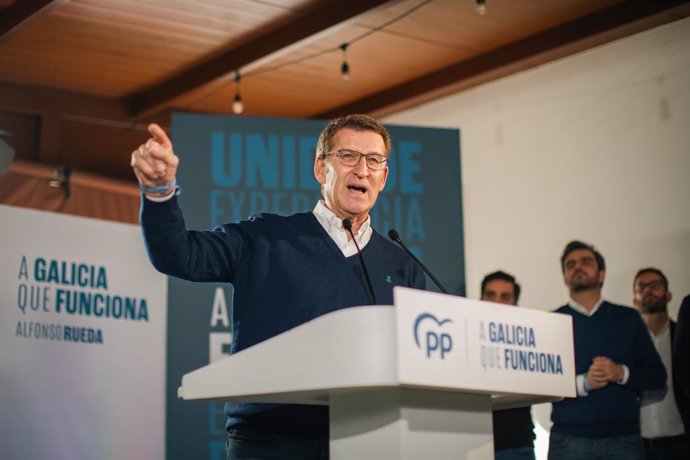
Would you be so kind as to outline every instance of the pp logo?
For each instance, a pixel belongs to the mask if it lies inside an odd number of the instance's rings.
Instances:
[[[441,359],[444,359],[446,354],[452,350],[453,342],[452,338],[448,333],[441,331],[444,325],[452,322],[450,319],[440,320],[430,313],[422,313],[416,319],[414,325],[414,337],[418,348],[425,350],[427,357],[431,358],[433,354],[439,355]],[[420,335],[422,335],[423,340],[420,344]]]

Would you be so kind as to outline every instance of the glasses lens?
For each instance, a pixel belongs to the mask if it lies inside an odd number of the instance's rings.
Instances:
[[[353,166],[359,163],[361,156],[359,152],[348,150],[339,150],[336,154],[342,163],[348,166]]]
[[[663,286],[662,282],[658,281],[652,281],[654,282],[646,283],[639,283],[637,286],[637,290],[638,292],[642,292],[646,290],[648,288],[651,290],[655,291],[661,289]]]
[[[376,154],[370,154],[366,156],[367,164],[369,168],[377,170],[384,169],[387,163],[387,159],[385,156]]]
[[[368,168],[375,170],[381,170],[385,168],[388,160],[386,156],[377,154],[364,154],[351,150],[344,149],[333,152],[345,166],[356,166],[360,161],[363,155]]]

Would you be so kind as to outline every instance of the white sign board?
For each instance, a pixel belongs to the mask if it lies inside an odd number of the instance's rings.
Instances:
[[[166,320],[166,278],[155,271],[148,262],[139,227],[0,205],[0,221],[2,225],[0,280],[0,372],[0,457],[6,460],[58,458],[67,459],[164,459],[165,342]]]
[[[396,287],[394,291],[396,310],[399,382],[404,385],[443,388],[463,388],[467,390],[490,391],[498,393],[567,396],[576,396],[573,343],[571,320],[569,316],[427,292],[412,289]]]

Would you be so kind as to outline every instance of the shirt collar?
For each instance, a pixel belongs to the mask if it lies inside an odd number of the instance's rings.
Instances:
[[[605,299],[601,298],[599,300],[589,312],[587,310],[584,306],[575,301],[571,298],[569,301],[569,306],[576,311],[586,316],[593,316],[598,310],[603,303]]]
[[[348,235],[342,224],[343,219],[334,214],[325,204],[324,200],[319,200],[316,205],[313,211],[317,219],[329,234],[341,232],[346,235]],[[367,215],[367,219],[363,222],[358,231],[355,235],[358,236],[363,234],[370,228],[370,217]]]
[[[649,332],[653,339],[658,339],[670,334],[670,318],[668,318],[666,322],[659,332],[655,337],[651,330]]]
[[[342,219],[335,215],[331,210],[327,208],[323,200],[319,200],[314,208],[313,212],[317,220],[347,257],[356,253],[356,248],[348,238],[348,234],[342,224]],[[373,232],[370,216],[365,220],[355,235],[355,239],[360,249],[366,246],[370,239]]]

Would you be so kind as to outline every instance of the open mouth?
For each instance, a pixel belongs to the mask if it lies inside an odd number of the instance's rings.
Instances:
[[[350,190],[357,191],[363,193],[363,194],[367,192],[367,191],[366,187],[354,185],[349,185],[346,187]]]

